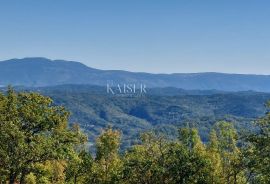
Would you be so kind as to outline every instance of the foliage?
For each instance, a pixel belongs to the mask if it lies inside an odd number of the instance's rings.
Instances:
[[[62,106],[52,106],[52,101],[50,98],[34,93],[15,93],[10,87],[6,95],[1,94],[0,99],[0,168],[1,176],[5,179],[9,180],[10,183],[15,183],[18,179],[22,184],[24,181],[26,176],[31,173],[38,173],[37,168],[41,164],[46,164],[54,161],[58,162],[62,160],[68,160],[73,158],[76,154],[73,145],[80,144],[83,136],[78,132],[69,129],[67,125],[69,113]]]
[[[209,134],[208,142],[203,142],[197,128],[190,125],[179,129],[177,139],[154,131],[142,133],[138,142],[121,154],[120,149],[122,133],[111,127],[105,128],[97,138],[95,143],[96,147],[95,151],[89,151],[85,143],[86,139],[78,126],[67,127],[69,113],[62,106],[54,106],[51,99],[36,93],[16,93],[10,88],[6,94],[0,94],[0,183],[41,184],[86,184],[90,183],[97,184],[193,184],[238,184],[251,183],[268,184],[270,169],[270,113],[257,121],[253,131],[244,136],[238,134],[232,123],[222,121],[215,123]]]
[[[255,183],[270,183],[270,112],[267,112],[266,116],[256,121],[256,126],[257,128],[255,133],[250,134],[246,137],[246,141],[250,143],[247,148],[245,153],[246,153],[247,160],[246,158],[246,164],[248,167],[250,171],[250,176],[251,180]],[[270,108],[270,101],[267,105],[268,108]]]
[[[208,142],[210,130],[215,123],[222,120],[232,122],[237,130],[246,129],[252,129],[252,121],[264,115],[265,110],[264,103],[270,98],[270,94],[254,92],[238,92],[234,93],[230,92],[226,93],[214,91],[191,91],[175,89],[150,89],[146,95],[140,96],[129,96],[107,95],[105,87],[99,87],[83,85],[66,85],[61,86],[38,88],[31,88],[32,91],[38,91],[45,95],[50,96],[56,104],[65,106],[71,112],[70,123],[78,122],[83,130],[88,134],[89,140],[93,146],[96,138],[100,133],[100,130],[104,129],[110,124],[115,128],[121,130],[123,137],[121,147],[121,151],[138,142],[140,133],[153,130],[164,133],[171,138],[177,138],[178,134],[178,128],[185,127],[187,123],[191,123],[193,127],[198,129],[203,142]]]
[[[88,183],[101,183],[108,184],[119,183],[121,177],[122,171],[122,161],[120,158],[119,154],[118,154],[120,146],[120,132],[118,131],[114,131],[110,128],[108,128],[97,138],[96,143],[97,150],[96,155],[95,162],[93,163],[92,172],[88,180]]]

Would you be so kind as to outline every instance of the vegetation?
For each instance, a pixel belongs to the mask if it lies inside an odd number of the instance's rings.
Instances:
[[[71,127],[67,126],[69,114],[63,107],[53,105],[51,99],[36,93],[17,93],[10,89],[5,94],[0,94],[0,183],[43,184],[86,184],[90,183],[97,184],[141,184],[190,184],[194,183],[209,184],[228,184],[257,183],[268,184],[270,180],[270,112],[257,121],[252,132],[239,136],[232,123],[221,121],[212,126],[208,142],[202,141],[197,128],[190,126],[180,128],[176,139],[154,132],[141,133],[140,142],[120,153],[121,132],[110,127],[103,130],[96,140],[95,154],[90,153],[87,146],[85,137],[78,126]]]
[[[264,103],[270,99],[270,94],[264,93],[251,92],[223,93],[215,91],[186,91],[173,88],[165,89],[153,89],[143,96],[127,96],[107,95],[105,87],[99,87],[80,85],[65,85],[63,86],[41,88],[34,88],[30,91],[38,91],[44,95],[49,96],[54,100],[55,104],[64,106],[71,112],[70,123],[77,122],[85,133],[91,132],[88,135],[89,140],[94,146],[96,137],[100,134],[100,130],[105,128],[110,124],[116,129],[122,130],[122,135],[121,150],[125,150],[132,145],[138,143],[140,133],[152,130],[163,133],[171,138],[177,138],[179,128],[189,126],[197,128],[201,137],[203,142],[209,142],[209,134],[213,125],[220,121],[227,121],[232,122],[235,127],[239,132],[242,129],[252,129],[252,122],[265,114],[266,109]]]

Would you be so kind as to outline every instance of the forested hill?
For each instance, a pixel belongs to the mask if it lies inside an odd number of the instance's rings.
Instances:
[[[270,94],[266,93],[250,92],[242,92],[232,93],[216,91],[190,91],[171,88],[159,89],[147,89],[150,91],[145,95],[134,96],[126,95],[128,96],[110,95],[106,94],[106,88],[102,87],[83,85],[65,85],[61,86],[38,88],[22,88],[19,90],[37,91],[52,98],[57,105],[63,105],[72,112],[70,123],[76,122],[89,134],[91,143],[99,133],[101,129],[110,125],[117,129],[121,130],[123,134],[123,146],[128,146],[136,141],[139,133],[153,129],[164,133],[174,138],[177,134],[177,128],[185,126],[194,126],[199,128],[203,141],[207,141],[207,135],[210,129],[217,121],[226,120],[234,123],[238,131],[242,128],[249,128],[253,120],[264,115],[266,111],[264,104],[270,99]]]
[[[126,129],[118,130],[112,127],[108,127],[102,130],[90,147],[87,138],[77,125],[68,126],[68,117],[69,113],[64,107],[53,105],[51,99],[38,93],[26,92],[16,92],[10,88],[0,95],[0,183],[19,184],[34,184],[38,183],[59,184],[89,184],[127,184],[177,184],[198,183],[211,184],[215,183],[220,184],[248,184],[266,184],[270,183],[269,173],[270,169],[269,160],[270,144],[269,127],[270,113],[259,119],[249,129],[256,130],[239,134],[232,123],[224,121],[218,122],[211,128],[211,132],[205,136],[209,137],[209,142],[203,142],[195,125],[191,123],[187,126],[178,129],[177,138],[171,140],[171,134],[166,135],[155,132],[141,132],[140,141],[136,143],[136,137],[133,138],[133,145],[127,149],[123,149],[120,154],[120,145],[127,146],[131,139]],[[110,112],[122,111],[126,110],[122,106],[129,108],[133,106],[131,102],[136,102],[136,98],[129,96],[129,100],[125,99],[119,101],[111,99],[114,103],[98,99],[100,101],[85,101],[83,109],[93,102],[91,111],[95,111],[97,104],[105,103],[102,108],[109,107]],[[83,92],[76,101],[72,100],[77,94],[62,93],[60,89],[50,93],[60,102],[65,103],[69,102],[68,107],[72,109],[72,102],[87,100],[83,95],[92,96]],[[129,113],[135,117],[135,115],[145,118],[154,126],[159,124],[151,120],[151,114],[136,108]],[[164,102],[163,98],[159,101],[146,95],[146,107],[154,106],[153,112],[157,109],[160,102]],[[99,116],[104,119],[111,119],[104,110]],[[125,124],[129,127],[133,126],[127,122],[116,122],[116,126]],[[254,102],[254,96],[250,95],[243,100]],[[95,124],[81,124],[88,128],[95,128]],[[186,112],[174,105],[175,112]],[[166,96],[165,101],[169,102],[172,96]],[[218,101],[224,102],[221,96]],[[266,105],[270,109],[270,102]]]
[[[250,90],[264,92],[270,92],[270,75],[248,75],[234,74],[212,73],[199,73],[183,74],[179,73],[173,74],[161,74],[139,73],[116,70],[102,70],[91,68],[81,63],[61,60],[51,60],[44,58],[25,58],[23,59],[13,59],[0,62],[0,86],[4,86],[9,84],[19,86],[47,86],[67,84],[87,84],[104,86],[109,81],[113,81],[114,84],[121,83],[142,83],[150,87],[172,87],[193,90],[211,90],[234,91],[245,91]]]

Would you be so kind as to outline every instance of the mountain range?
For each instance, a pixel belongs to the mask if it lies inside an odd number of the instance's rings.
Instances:
[[[123,143],[122,147],[128,147],[137,141],[140,133],[151,130],[164,133],[174,138],[177,137],[178,128],[185,126],[193,126],[197,127],[204,142],[208,141],[208,134],[210,130],[218,121],[225,120],[233,123],[238,130],[244,129],[249,130],[253,121],[258,118],[263,116],[267,110],[264,105],[270,98],[270,76],[264,75],[248,75],[216,73],[166,74],[160,74],[140,73],[117,70],[101,70],[89,67],[79,62],[59,60],[51,60],[44,58],[26,58],[22,59],[13,59],[0,62],[0,87],[11,84],[17,91],[31,91],[38,92],[47,96],[51,97],[56,105],[62,105],[72,113],[68,123],[78,123],[84,132],[88,134],[90,144],[92,144],[101,130],[110,125],[117,129],[121,130],[123,137]],[[140,96],[134,95],[118,95],[108,94],[105,86],[113,81],[114,84],[145,84],[147,87],[147,93]],[[0,88],[0,90],[6,90],[6,88]]]
[[[79,62],[59,60],[52,60],[44,58],[24,58],[22,59],[13,59],[2,61],[0,63],[0,86],[5,86],[10,84],[15,86],[41,87],[68,84],[86,84],[91,85],[106,86],[108,82],[114,84],[144,84],[149,88],[161,88],[168,87],[179,88],[189,90],[208,90],[231,91],[249,91],[249,90],[261,92],[270,92],[270,76],[268,75],[229,74],[221,73],[185,73],[163,74],[156,74],[137,72],[132,72],[117,70],[101,70],[89,67]]]

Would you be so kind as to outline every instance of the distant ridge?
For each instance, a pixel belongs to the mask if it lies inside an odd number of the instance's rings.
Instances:
[[[37,57],[39,58],[34,58],[12,59],[0,62],[0,86],[10,85],[35,87],[50,86],[68,84],[87,84],[105,86],[108,81],[113,81],[114,84],[121,83],[119,84],[128,83],[143,83],[149,87],[154,88],[152,87],[158,88],[169,87],[180,88],[190,90],[209,90],[232,91],[250,91],[248,90],[263,92],[270,92],[270,75],[256,75],[238,74],[212,73],[196,73],[184,74],[180,73],[168,74],[154,74],[138,72],[132,72],[117,70],[102,70],[91,68],[79,62],[60,60],[53,60]]]

